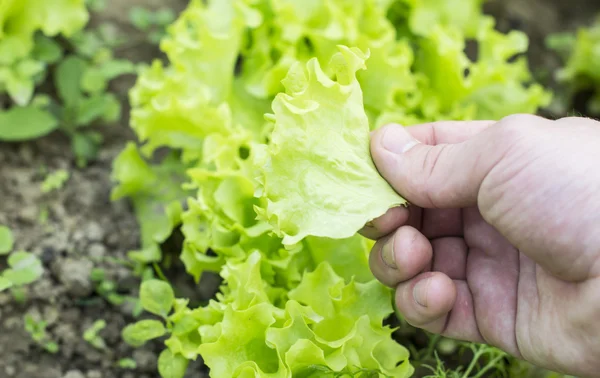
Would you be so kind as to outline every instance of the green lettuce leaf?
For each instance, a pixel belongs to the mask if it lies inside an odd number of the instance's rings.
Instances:
[[[334,272],[328,262],[320,263],[314,272],[305,274],[297,288],[289,292],[289,298],[282,297],[286,291],[278,290],[264,280],[263,274],[266,261],[259,252],[253,252],[245,263],[227,264],[222,273],[226,281],[218,301],[225,305],[222,320],[215,324],[199,326],[202,342],[198,351],[215,376],[234,376],[284,377],[301,376],[318,371],[343,372],[362,369],[381,376],[408,377],[414,372],[408,360],[408,351],[391,339],[392,329],[383,325],[383,319],[392,313],[391,300],[391,291],[373,279],[367,283],[347,282]],[[179,347],[180,343],[170,343]]]
[[[589,112],[593,114],[600,114],[600,16],[597,16],[595,22],[590,26],[582,27],[575,31],[556,34],[549,36],[547,42],[548,46],[559,53],[564,61],[562,67],[554,74],[563,87],[564,92],[556,105],[560,107],[556,112],[568,112],[575,95],[582,90],[589,90],[593,92],[592,97],[586,105]]]
[[[265,209],[258,209],[260,216],[270,222],[277,233],[283,236],[283,244],[293,245],[309,235],[342,239],[352,236],[369,221],[384,214],[389,208],[406,204],[405,200],[398,195],[378,173],[370,156],[369,139],[369,123],[363,105],[362,92],[354,74],[363,67],[367,56],[358,49],[340,47],[340,53],[333,57],[330,67],[336,74],[337,81],[333,81],[324,73],[316,59],[310,60],[305,69],[299,65],[294,66],[285,80],[287,94],[279,94],[273,102],[275,126],[265,156],[257,162],[262,166],[261,189],[258,194],[269,202]]]
[[[524,58],[516,57],[527,50],[527,40],[522,33],[500,33],[481,9],[482,0],[360,0],[211,0],[193,1],[169,29],[161,47],[170,62],[156,62],[144,70],[131,94],[132,126],[143,147],[129,146],[115,164],[116,198],[131,197],[142,228],[142,250],[130,256],[145,264],[161,259],[159,246],[179,224],[185,238],[180,258],[197,283],[205,271],[219,272],[223,280],[218,295],[199,308],[184,299],[176,299],[166,321],[170,333],[159,373],[166,377],[183,375],[186,360],[202,358],[211,369],[211,375],[236,377],[409,376],[413,373],[407,349],[392,338],[393,329],[382,324],[393,313],[391,291],[374,280],[367,261],[373,243],[355,234],[367,221],[404,202],[379,175],[370,159],[369,131],[392,121],[406,125],[442,119],[499,118],[513,112],[531,112],[548,102],[548,94],[533,81]],[[171,148],[170,160],[160,163],[148,163],[157,148]],[[478,46],[477,57],[466,54],[467,41]]]

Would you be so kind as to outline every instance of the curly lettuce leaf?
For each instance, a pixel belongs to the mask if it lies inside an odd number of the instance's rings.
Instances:
[[[289,292],[289,298],[282,297],[285,291],[278,290],[264,281],[265,260],[257,250],[243,263],[228,263],[222,273],[227,282],[218,302],[224,306],[222,319],[216,323],[197,327],[198,322],[189,320],[187,329],[198,328],[202,339],[198,351],[215,376],[241,377],[246,375],[262,377],[289,377],[326,371],[338,373],[361,369],[380,376],[409,377],[413,371],[408,359],[408,351],[391,338],[392,329],[383,325],[383,319],[392,313],[390,290],[374,280],[365,283],[347,282],[334,272],[328,262],[320,263],[314,272],[305,274],[298,288]],[[179,348],[179,343],[170,343]],[[188,316],[193,312],[185,311]]]
[[[474,34],[482,17],[481,6],[485,0],[403,0],[411,9],[408,23],[412,31],[416,34],[426,36],[432,31],[431,26],[436,25],[451,26],[456,28],[469,34]]]
[[[369,268],[368,256],[374,243],[358,234],[346,239],[333,239],[318,237],[307,237],[304,244],[310,254],[314,267],[324,262],[328,262],[337,275],[343,278],[347,282],[354,280],[362,283],[371,281],[374,277]]]
[[[200,160],[202,156],[202,145],[204,138],[211,134],[230,135],[245,110],[249,115],[260,111],[259,102],[233,90],[235,66],[246,28],[260,23],[261,16],[247,4],[251,0],[224,0],[206,2],[194,1],[168,30],[168,34],[161,44],[161,49],[169,56],[170,65],[166,67],[158,60],[142,72],[136,85],[130,93],[132,108],[132,126],[141,141],[145,143],[142,152],[148,155],[161,146],[183,150],[182,160],[190,162]],[[242,127],[247,126],[259,134],[265,122],[257,123],[255,115],[250,123],[240,122]],[[232,118],[232,107],[237,115]]]
[[[406,204],[405,200],[396,193],[379,174],[370,156],[369,143],[369,122],[363,106],[362,92],[355,75],[358,70],[363,68],[367,56],[359,50],[340,46],[340,53],[334,56],[329,68],[336,73],[337,81],[333,81],[324,73],[316,59],[310,60],[305,69],[296,64],[285,79],[287,93],[278,95],[273,103],[274,129],[263,162],[258,161],[262,168],[260,195],[268,201],[265,209],[258,209],[260,216],[270,222],[277,233],[283,236],[283,244],[293,245],[308,235],[340,239],[352,236],[369,221],[385,213],[389,208]]]
[[[561,33],[552,35],[548,38],[547,43],[551,48],[559,53],[564,61],[563,66],[555,74],[557,79],[563,86],[566,92],[557,105],[561,107],[560,111],[565,112],[572,101],[575,94],[582,90],[592,90],[593,94],[587,105],[587,110],[593,114],[600,114],[600,15],[593,24],[587,27],[583,27],[574,32]]]
[[[170,167],[148,165],[136,150],[138,158],[122,162],[128,179],[121,180],[121,195],[131,196],[138,209],[159,209],[158,221],[151,211],[143,217],[157,228],[142,227],[152,246],[167,236],[178,221],[185,237],[181,259],[196,282],[205,271],[219,272],[224,279],[219,294],[204,307],[191,308],[186,300],[176,300],[174,313],[169,317],[173,329],[166,343],[173,360],[203,358],[215,376],[249,377],[384,376],[404,377],[412,374],[407,350],[391,338],[392,329],[382,326],[383,319],[392,314],[390,291],[374,281],[368,266],[368,255],[372,244],[354,233],[371,218],[405,203],[378,174],[370,159],[368,131],[391,121],[406,125],[441,119],[499,118],[509,112],[532,111],[545,102],[545,93],[532,81],[523,58],[513,59],[527,49],[527,40],[519,33],[501,34],[481,11],[481,0],[443,2],[436,0],[320,0],[192,0],[161,45],[170,63],[156,63],[143,73],[132,93],[132,125],[142,143],[145,157],[161,146],[177,150],[182,164]],[[164,197],[152,195],[155,189],[183,183],[190,192],[170,190],[169,203],[188,206],[172,218],[164,217]],[[464,50],[468,39],[479,44],[479,56],[470,60]],[[169,172],[176,174],[177,180],[167,179]]]

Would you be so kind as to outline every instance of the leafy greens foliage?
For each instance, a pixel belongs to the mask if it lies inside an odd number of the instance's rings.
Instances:
[[[12,142],[33,139],[46,135],[59,128],[71,138],[73,151],[79,166],[83,166],[96,156],[102,138],[98,132],[83,130],[98,121],[108,123],[116,121],[120,116],[120,103],[114,94],[107,91],[108,82],[119,76],[136,72],[135,66],[129,61],[114,59],[110,48],[110,35],[103,40],[91,31],[84,30],[90,17],[84,0],[61,0],[50,2],[39,0],[5,0],[0,7],[0,83],[0,94],[6,93],[10,101],[0,113],[0,140]],[[56,89],[58,97],[46,94],[42,87],[50,81]]]
[[[0,225],[0,255],[4,255],[10,253],[13,247],[14,241],[14,237],[12,231],[7,227],[3,225]]]
[[[0,225],[0,255],[8,255],[6,262],[7,268],[0,272],[0,292],[10,289],[15,299],[19,302],[23,302],[26,298],[26,293],[23,288],[36,281],[43,275],[44,269],[41,261],[37,256],[32,253],[21,251],[12,251],[14,247],[14,237],[12,231],[6,226]]]
[[[283,244],[294,244],[308,235],[341,238],[350,237],[365,224],[394,206],[402,205],[406,203],[381,177],[370,157],[368,118],[363,108],[362,92],[355,76],[357,71],[364,67],[366,56],[358,49],[341,48],[341,53],[333,56],[330,69],[334,71],[337,82],[332,81],[322,69],[314,58],[307,63],[308,72],[304,72],[299,64],[292,67],[284,82],[289,94],[278,95],[273,102],[275,124],[271,135],[267,159],[263,163],[264,175],[261,179],[263,189],[262,194],[268,201],[266,211],[258,210],[259,214],[268,220],[273,219],[273,228],[284,235]]]
[[[591,90],[594,94],[587,105],[590,112],[594,114],[600,114],[600,16],[598,16],[594,24],[588,27],[583,27],[575,32],[569,32],[552,35],[547,39],[547,44],[561,55],[565,61],[565,66],[560,69],[557,73],[557,78],[561,83],[566,84],[568,97],[572,97],[578,92],[584,90]]]
[[[114,163],[114,199],[131,198],[142,232],[141,249],[130,253],[144,279],[140,298],[143,308],[159,318],[142,320],[124,329],[123,337],[136,347],[151,339],[164,338],[166,347],[159,359],[159,371],[163,377],[183,377],[188,361],[202,357],[215,377],[289,377],[346,376],[408,377],[414,372],[407,349],[392,339],[393,329],[383,323],[393,313],[391,291],[376,281],[368,269],[368,254],[373,243],[354,233],[367,221],[404,202],[377,174],[368,151],[369,131],[391,121],[409,125],[439,119],[494,119],[516,112],[532,112],[549,103],[550,95],[532,79],[522,54],[527,48],[527,38],[519,32],[503,34],[494,29],[494,20],[481,12],[481,1],[347,0],[194,0],[169,28],[160,45],[170,63],[157,61],[143,70],[129,96],[132,104],[131,124],[142,145],[129,144]],[[205,271],[219,272],[224,281],[217,296],[204,306],[193,306],[187,299],[177,298],[167,283],[153,278],[151,266],[167,259],[160,247],[178,227],[185,237],[180,259],[197,282]],[[477,60],[470,60],[465,51],[468,40],[479,45]],[[167,155],[156,153],[164,148],[171,150]]]
[[[59,350],[59,346],[56,342],[52,340],[50,335],[47,333],[46,329],[48,325],[46,321],[42,319],[36,320],[32,315],[28,314],[24,318],[24,323],[25,331],[29,334],[36,344],[51,353],[57,353]]]

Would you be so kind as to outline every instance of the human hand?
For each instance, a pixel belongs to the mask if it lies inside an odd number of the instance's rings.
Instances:
[[[381,282],[396,289],[395,299],[398,310],[411,325],[452,338],[489,344],[542,367],[567,374],[600,377],[600,123],[585,118],[567,118],[555,121],[527,115],[515,115],[496,122],[444,122],[403,128],[392,124],[373,133],[371,151],[375,164],[384,178],[412,204],[407,208],[394,208],[364,228],[361,234],[377,240],[370,257],[371,270]]]

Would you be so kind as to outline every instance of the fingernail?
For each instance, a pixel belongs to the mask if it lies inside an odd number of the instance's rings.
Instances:
[[[427,295],[428,287],[430,282],[430,278],[419,281],[414,287],[413,290],[413,297],[416,302],[420,305],[424,307],[427,307]]]
[[[394,246],[394,239],[393,237],[387,241],[383,246],[381,250],[381,256],[384,263],[389,267],[393,269],[397,269],[395,258],[393,244]]]
[[[381,138],[382,147],[387,150],[395,154],[401,154],[406,152],[419,143],[419,142],[410,135],[402,126],[399,125],[387,126]]]
[[[370,221],[366,223],[365,226],[365,227],[374,228],[374,223],[371,221]]]

